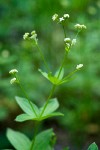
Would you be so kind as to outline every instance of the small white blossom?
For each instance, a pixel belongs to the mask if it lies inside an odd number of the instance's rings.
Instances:
[[[33,40],[34,40],[35,44],[37,44],[37,40],[38,42],[36,31],[35,30],[31,32],[31,36],[29,38]]]
[[[77,29],[86,29],[86,26],[84,25],[76,24],[75,27]]]
[[[36,33],[36,31],[34,29],[31,33],[31,35],[37,34]]]
[[[86,29],[86,26],[85,25],[81,25],[83,29]]]
[[[71,45],[75,45],[76,43],[76,39],[73,39]]]
[[[18,71],[17,69],[13,69],[9,71],[10,74],[14,74],[19,72]]]
[[[64,38],[64,42],[66,43],[70,43],[71,41],[71,39],[69,38]]]
[[[64,21],[64,18],[62,17],[60,18],[59,19],[60,22]]]
[[[36,40],[37,36],[37,34],[35,34],[31,36],[30,39],[32,39]]]
[[[58,19],[58,14],[55,14],[52,16],[52,20],[55,21]]]
[[[29,33],[25,33],[23,36],[24,41],[25,40],[29,37]]]
[[[64,18],[69,18],[69,14],[64,14]]]
[[[11,84],[13,84],[18,80],[16,78],[12,78],[10,81]]]
[[[79,69],[83,67],[83,64],[80,64],[76,66],[76,69]]]

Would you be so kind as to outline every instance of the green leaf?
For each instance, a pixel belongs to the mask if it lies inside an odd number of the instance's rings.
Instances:
[[[41,69],[38,69],[38,70],[43,76],[49,80],[48,75],[45,71],[44,73]]]
[[[64,74],[64,69],[65,68],[62,68],[61,73],[59,68],[55,74],[55,77],[59,79],[60,80],[63,78]],[[60,76],[59,73],[60,71]],[[58,76],[59,75],[59,78]]]
[[[33,116],[31,116],[27,114],[21,114],[17,116],[15,120],[16,121],[21,122],[29,120],[37,120],[37,118]]]
[[[34,146],[32,150],[51,150],[50,147],[51,138],[52,138],[54,134],[52,129],[51,129],[44,131],[38,134],[35,139]]]
[[[27,99],[19,97],[16,96],[15,98],[18,104],[22,109],[24,112],[31,116],[33,116],[33,118],[35,118],[37,113],[37,115],[39,115],[39,110],[37,106],[33,103],[31,101],[31,104],[31,105]],[[36,114],[35,114],[33,110],[33,109],[32,109],[33,106],[34,109],[35,110]],[[32,107],[31,107],[31,106],[32,105],[32,106]]]
[[[31,146],[31,142],[27,136],[17,131],[15,131],[11,129],[7,129],[7,137],[10,142],[16,150],[29,150],[30,146]]]
[[[54,99],[50,99],[48,103],[42,116],[45,116],[52,113],[53,112],[59,107],[59,104],[56,98],[52,98]],[[45,106],[45,103],[44,105],[41,109],[40,107],[40,114],[42,112]]]
[[[58,85],[58,84],[60,81],[57,77],[50,75],[48,75],[49,79],[50,82],[56,85]]]
[[[65,115],[59,112],[53,112],[55,113],[48,114],[44,116],[43,114],[40,120],[44,120],[44,119],[56,116],[63,116]]]
[[[39,70],[43,76],[47,79],[53,84],[58,85],[60,81],[60,79],[55,76],[51,76],[53,75],[51,73],[47,74],[48,73],[44,72],[40,69]],[[61,79],[61,76],[60,77]]]
[[[98,150],[98,147],[95,142],[93,143],[89,146],[88,150]]]

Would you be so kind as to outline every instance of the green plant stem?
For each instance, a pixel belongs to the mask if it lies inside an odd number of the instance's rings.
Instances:
[[[67,75],[65,78],[62,79],[65,80],[71,76],[76,72],[79,71],[77,69]]]
[[[66,50],[61,64],[59,74],[58,72],[58,77],[56,78],[59,78],[61,72],[64,65],[67,54]]]
[[[46,102],[43,110],[42,111],[40,115],[40,118],[42,116],[45,110],[47,105],[48,105],[49,100],[52,96],[57,85],[53,85],[53,86],[49,95]],[[62,61],[58,75],[58,79],[59,77],[61,72],[64,65],[65,60],[66,56],[66,50]]]
[[[44,108],[41,113],[40,116],[40,118],[43,114],[45,110],[47,105],[48,105],[49,100],[52,96],[56,87],[56,85],[53,85],[49,95],[45,104]]]
[[[54,92],[54,91],[56,87],[56,85],[53,85],[53,86],[50,93],[48,97],[45,105],[43,110],[42,111],[40,115],[40,119],[43,114],[49,101],[49,100]],[[38,131],[39,123],[39,121],[36,125],[34,136],[32,142],[30,150],[33,150],[33,148],[36,136],[36,135]]]
[[[37,116],[37,113],[35,111],[33,106],[32,105],[32,104],[25,91],[18,78],[16,74],[15,76],[18,82],[19,86],[27,99],[32,109],[36,116]]]
[[[58,79],[59,77],[61,72],[64,65],[65,59],[67,54],[68,54],[65,50],[65,52],[62,63],[60,67],[60,70],[58,74]],[[63,29],[65,38],[66,38],[66,34],[64,25],[62,24]]]
[[[66,38],[66,34],[64,25],[62,24],[63,29],[65,38]]]
[[[48,71],[49,73],[50,71],[50,70],[47,64],[43,54],[38,44],[35,46],[37,46],[37,50],[38,49],[42,59],[44,63],[46,68]]]
[[[47,99],[44,107],[40,115],[40,119],[43,114],[47,106],[49,101],[53,94],[57,85],[53,85],[49,95]],[[39,47],[37,43],[37,47],[43,60],[46,67],[49,72],[50,72],[49,68],[42,53],[41,49]],[[61,72],[65,61],[66,55],[66,50],[62,61],[58,75],[58,79],[59,77]],[[35,130],[34,136],[32,142],[30,150],[32,150],[34,145],[35,139],[38,129],[38,124]],[[63,27],[65,38],[66,36],[64,25],[63,24]]]
[[[78,35],[82,30],[83,29],[79,30],[78,31],[76,35],[75,38],[76,39]]]
[[[30,149],[31,150],[33,150],[33,148],[36,136],[38,131],[39,125],[40,122],[36,122],[34,133],[33,139],[32,142]]]

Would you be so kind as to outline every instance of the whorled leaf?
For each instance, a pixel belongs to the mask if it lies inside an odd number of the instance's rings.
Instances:
[[[27,136],[22,133],[18,132],[19,131],[15,131],[13,130],[8,128],[7,131],[7,137],[10,142],[16,150],[29,150],[30,146],[31,146],[31,142]]]
[[[43,131],[36,136],[33,148],[32,150],[52,150],[52,148],[50,144],[53,136],[54,136],[53,130],[51,129]]]
[[[26,114],[27,114],[34,117],[33,118],[36,117],[39,115],[39,110],[38,107],[32,102],[29,103],[29,101],[26,98],[18,97],[18,96],[15,97],[16,101],[18,104]],[[34,113],[33,109],[35,110],[36,114]],[[32,104],[30,105],[30,103]],[[36,116],[37,113],[37,116]],[[31,107],[31,106],[33,106]],[[33,107],[33,109],[32,108]]]
[[[98,147],[95,142],[93,143],[89,146],[87,150],[98,150]]]
[[[40,121],[45,119],[48,118],[56,116],[63,116],[63,114],[59,112],[55,112],[59,106],[59,104],[56,98],[50,99],[48,102],[47,106],[45,108],[46,103],[42,106],[44,107],[39,108],[34,104],[31,102],[32,105],[37,114],[37,116],[36,116],[31,107],[27,99],[18,97],[16,97],[16,100],[17,102],[20,106],[25,113],[26,111],[26,113],[18,115],[15,120],[15,121],[22,122],[29,120],[35,120]]]
[[[22,114],[18,115],[15,119],[15,121],[21,122],[29,120],[37,120],[37,117],[33,117],[32,115],[25,114]]]
[[[55,98],[51,99],[50,99],[45,109],[45,111],[44,108],[46,104],[46,102],[43,107],[40,108],[40,115],[42,111],[44,110],[43,117],[44,116],[53,112],[56,110],[57,110],[57,109],[59,106],[58,100]]]

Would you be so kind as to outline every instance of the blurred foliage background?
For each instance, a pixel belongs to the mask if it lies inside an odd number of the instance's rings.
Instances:
[[[40,106],[46,99],[51,88],[51,84],[42,77],[39,72],[37,68],[41,68],[45,70],[44,65],[36,48],[28,43],[24,41],[22,37],[25,32],[30,32],[35,29],[37,32],[40,46],[52,71],[55,72],[58,68],[63,56],[64,52],[64,45],[63,41],[64,37],[63,32],[61,26],[53,22],[51,18],[54,13],[57,13],[62,16],[63,14],[68,13],[70,14],[70,18],[66,26],[66,31],[69,37],[73,38],[77,32],[74,29],[74,24],[78,23],[87,25],[87,30],[80,33],[77,40],[77,45],[73,48],[69,54],[68,58],[66,59],[65,70],[66,74],[73,70],[77,64],[84,63],[84,68],[75,75],[75,79],[69,83],[59,86],[55,92],[54,96],[58,97],[60,104],[60,110],[66,115],[63,117],[59,117],[47,120],[41,125],[41,129],[53,127],[58,137],[57,142],[55,149],[62,149],[66,144],[73,150],[85,148],[89,144],[94,141],[100,146],[100,77],[100,9],[100,1],[98,0],[56,0],[5,0],[0,0],[0,149],[6,148],[10,148],[10,145],[6,137],[6,130],[8,126],[16,130],[19,130],[25,133],[31,137],[33,136],[34,125],[33,122],[17,123],[14,121],[15,117],[19,114],[21,110],[17,105],[14,99],[15,95],[24,96],[23,94],[17,85],[13,85],[11,86],[9,82],[11,78],[8,72],[14,68],[18,69],[20,78],[31,100]]]

